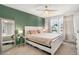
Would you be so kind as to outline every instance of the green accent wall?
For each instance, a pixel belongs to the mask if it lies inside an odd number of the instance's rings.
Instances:
[[[4,18],[9,19],[15,20],[16,24],[16,29],[22,30],[24,27],[25,26],[44,26],[44,18],[39,17],[31,14],[20,11],[6,6],[2,5],[0,5],[0,17]]]

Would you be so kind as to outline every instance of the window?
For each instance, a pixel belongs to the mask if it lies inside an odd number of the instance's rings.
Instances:
[[[55,17],[51,18],[50,22],[50,26],[51,32],[53,32],[62,33],[63,29],[63,17],[61,16],[62,17],[59,16],[57,17]]]

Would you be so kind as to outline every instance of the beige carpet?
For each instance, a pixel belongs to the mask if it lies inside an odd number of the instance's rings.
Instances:
[[[16,47],[2,54],[7,55],[49,55],[49,54],[41,50],[27,44],[25,45],[27,46],[24,46]],[[74,45],[71,43],[63,43],[60,47],[55,54],[56,55],[76,55],[76,52],[75,45]]]
[[[11,44],[7,45],[3,45],[2,47],[2,51],[5,51],[13,47],[13,45]]]
[[[74,44],[70,43],[64,42],[59,48],[55,54],[58,55],[76,55],[77,53],[76,52],[76,48]]]
[[[19,46],[12,49],[4,53],[4,54],[11,55],[46,55],[48,54],[44,52],[39,49],[36,48],[32,46],[27,44],[26,46]]]

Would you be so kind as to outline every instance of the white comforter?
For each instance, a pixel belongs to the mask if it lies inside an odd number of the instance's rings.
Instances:
[[[29,39],[27,40],[30,40],[37,43],[50,47],[51,45],[51,41],[55,39],[62,34],[56,33],[42,33],[38,34],[33,34],[25,36]]]

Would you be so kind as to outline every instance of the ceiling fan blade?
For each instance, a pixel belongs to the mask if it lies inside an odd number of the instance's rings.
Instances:
[[[37,11],[44,11],[46,10],[37,9]]]
[[[58,10],[54,10],[46,9],[44,10],[40,9],[36,9],[39,11],[56,11]]]
[[[48,9],[45,11],[58,11],[56,10],[52,10]]]

